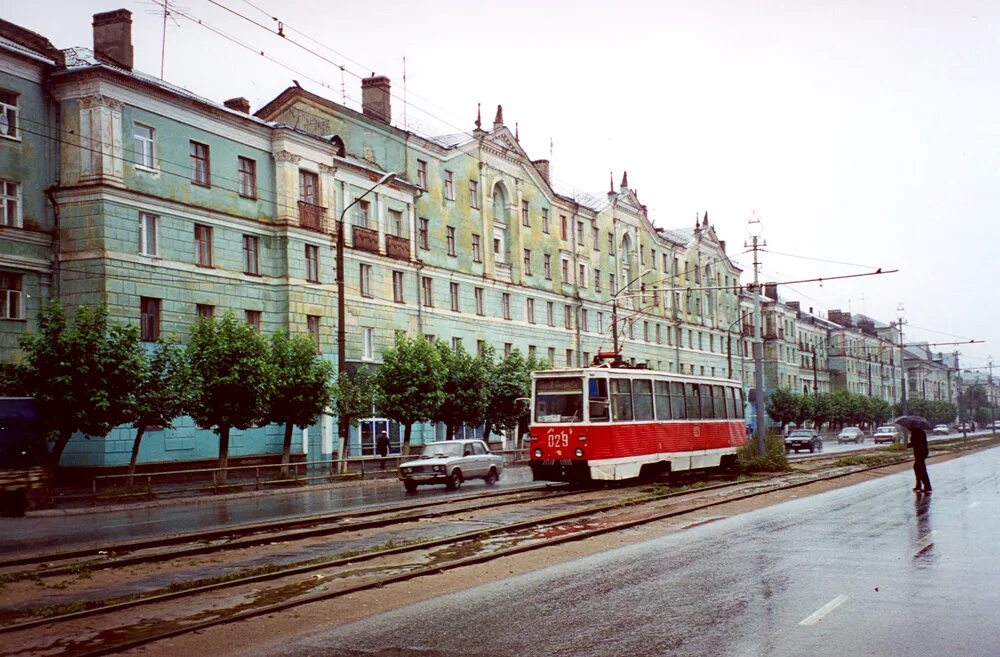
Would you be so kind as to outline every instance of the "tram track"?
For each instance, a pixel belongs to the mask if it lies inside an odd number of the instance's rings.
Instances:
[[[749,481],[728,482],[689,490],[625,497],[609,502],[439,538],[297,567],[180,591],[173,591],[120,604],[3,627],[0,632],[12,634],[45,624],[101,616],[120,616],[125,610],[199,596],[227,588],[232,589],[272,582],[275,586],[266,590],[253,589],[252,594],[235,592],[232,596],[245,602],[223,609],[205,610],[187,615],[188,621],[164,620],[155,626],[143,621],[113,630],[98,631],[93,641],[71,646],[66,654],[101,655],[114,653],[182,634],[350,594],[560,544],[569,541],[577,541],[650,523],[698,512],[718,506],[905,463],[908,457],[867,467],[841,467],[826,475],[790,473]],[[425,565],[377,564],[383,560],[439,549],[438,554],[448,550],[462,553],[458,546],[473,544],[481,546],[488,543],[500,546],[466,556],[433,560]],[[690,498],[687,503],[662,509],[649,509],[635,517],[644,506],[672,502],[685,497]],[[331,590],[331,583],[356,577],[363,581]],[[363,570],[368,562],[376,572],[380,567],[384,572],[373,575]],[[533,539],[517,538],[526,531],[542,538]],[[276,596],[287,598],[274,602],[254,604]],[[616,511],[628,512],[625,517],[614,520]],[[725,489],[734,489],[734,494],[724,494]]]

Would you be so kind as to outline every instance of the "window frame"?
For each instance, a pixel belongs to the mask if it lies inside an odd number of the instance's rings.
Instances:
[[[405,272],[398,270],[393,270],[392,274],[393,286],[393,299],[395,303],[405,303]]]
[[[418,247],[423,250],[429,250],[429,219],[421,216],[418,220]]]
[[[422,298],[421,302],[424,307],[430,308],[434,307],[433,296],[433,281],[431,277],[423,276],[421,279],[421,284]]]
[[[469,185],[468,189],[469,193],[469,205],[471,209],[480,209],[478,183],[478,181],[474,179],[469,179]]]
[[[205,224],[195,223],[194,228],[195,258],[195,263],[197,267],[213,268],[213,245],[214,237],[213,232],[213,227]]]
[[[160,246],[159,233],[160,216],[156,214],[142,211],[139,211],[139,243],[140,255],[151,257],[160,257],[159,246]],[[152,249],[149,249],[150,243],[150,236],[152,240]],[[152,224],[152,230],[150,230],[150,224]]]
[[[0,178],[0,227],[23,228],[23,219],[22,186],[20,182],[4,178]],[[13,219],[11,219],[11,209],[13,206]],[[14,191],[10,193],[11,186]]]
[[[456,242],[456,228],[453,226],[446,226],[446,239],[447,255],[453,257],[457,257]]]
[[[211,162],[210,145],[193,140],[190,140],[190,157],[192,161],[192,171],[191,184],[204,187],[211,187]],[[199,168],[199,164],[204,165]]]
[[[361,342],[362,350],[361,359],[364,361],[370,361],[374,360],[373,344],[374,340],[374,329],[371,327],[361,327]]]
[[[140,296],[140,341],[145,342],[156,342],[159,338],[161,334],[160,325],[162,309],[162,299],[151,297]]]
[[[3,271],[0,275],[0,320],[25,320],[24,295],[24,275],[20,273]]]
[[[319,259],[319,246],[311,244],[304,244],[304,256],[306,281],[313,283],[320,283],[319,270],[320,266]]]
[[[239,189],[238,193],[241,197],[249,199],[257,199],[256,159],[243,156],[238,156]]]
[[[259,236],[243,234],[243,272],[245,275],[260,276],[259,257]]]
[[[359,263],[359,295],[366,298],[373,298],[371,275],[372,273],[372,266],[367,263]]]
[[[139,121],[133,121],[133,153],[135,157],[135,166],[140,169],[156,171],[155,146],[155,128]],[[138,134],[139,128],[147,130],[149,133],[148,137]]]
[[[261,333],[262,329],[262,311],[259,310],[245,309],[245,321],[256,333]]]
[[[460,312],[460,291],[459,284],[453,281],[449,283],[449,291],[450,307],[453,312]]]
[[[454,178],[454,173],[449,170],[444,170],[444,178],[443,195],[445,200],[451,201],[455,201]]]
[[[19,120],[20,116],[19,102],[21,94],[5,88],[0,88],[0,115],[6,119],[8,130],[6,134],[0,132],[0,137],[14,141],[21,141]],[[13,99],[13,103],[9,102]]]
[[[480,263],[482,262],[482,256],[481,235],[474,233],[471,235],[472,247],[472,254],[473,262]]]

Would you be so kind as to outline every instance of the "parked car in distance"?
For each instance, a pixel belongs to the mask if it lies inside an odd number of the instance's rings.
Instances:
[[[788,433],[785,438],[785,443],[786,451],[793,451],[797,452],[803,449],[808,449],[810,453],[822,450],[822,440],[817,431],[810,429],[797,429]]]
[[[975,424],[970,422],[961,422],[956,425],[956,431],[963,432],[968,432],[975,431]]]
[[[502,456],[491,453],[485,443],[480,440],[453,440],[428,443],[423,446],[420,455],[417,459],[401,463],[399,467],[399,478],[408,492],[414,492],[418,485],[433,484],[444,484],[450,490],[455,490],[467,479],[482,478],[487,485],[494,485],[503,471],[504,461]]]
[[[873,436],[874,441],[876,444],[883,443],[888,443],[901,442],[902,438],[900,430],[895,425],[885,425],[877,428]]]
[[[946,435],[951,432],[949,427],[945,424],[938,424],[933,427],[932,433],[936,435]]]
[[[837,439],[839,444],[850,442],[858,444],[863,443],[865,437],[863,431],[857,427],[846,427],[838,434]]]

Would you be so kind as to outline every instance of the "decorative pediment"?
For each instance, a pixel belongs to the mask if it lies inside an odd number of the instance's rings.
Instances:
[[[513,134],[505,127],[501,126],[490,133],[484,138],[484,143],[488,145],[492,145],[508,151],[513,151],[516,155],[525,159],[529,159],[525,151],[521,148]]]

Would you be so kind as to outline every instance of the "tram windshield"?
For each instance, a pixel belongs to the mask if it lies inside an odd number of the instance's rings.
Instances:
[[[583,420],[582,406],[583,400],[583,377],[553,377],[551,378],[540,378],[535,381],[535,397],[534,418],[536,423],[555,423],[578,422]]]

